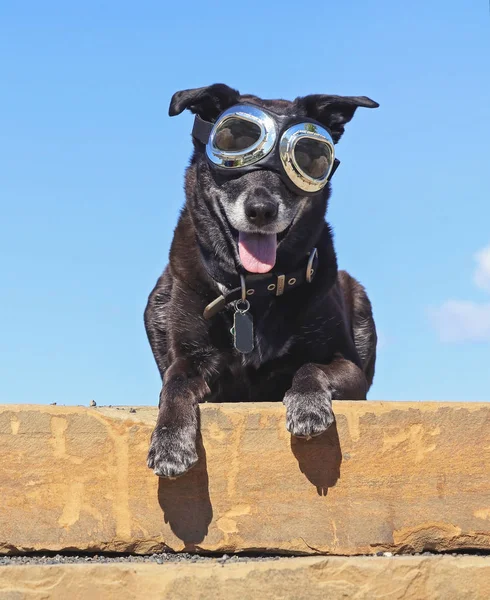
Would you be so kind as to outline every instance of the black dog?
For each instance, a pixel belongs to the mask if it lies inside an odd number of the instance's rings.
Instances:
[[[160,396],[158,420],[151,441],[147,464],[158,476],[177,477],[197,463],[196,436],[198,429],[198,403],[202,401],[283,401],[286,407],[286,426],[291,435],[309,438],[323,432],[333,423],[332,399],[364,400],[374,377],[377,338],[371,305],[363,287],[345,271],[338,271],[331,230],[325,219],[330,189],[329,183],[317,194],[303,195],[290,189],[280,174],[270,169],[257,169],[235,176],[222,175],[211,168],[203,143],[194,138],[194,152],[186,174],[186,202],[176,227],[170,253],[170,262],[151,293],[145,313],[145,328],[164,384]],[[378,107],[377,103],[365,97],[314,95],[298,98],[293,102],[244,96],[225,85],[218,84],[203,88],[177,92],[171,99],[169,114],[175,116],[187,109],[212,124],[226,108],[245,103],[263,109],[279,118],[308,119],[324,126],[336,144],[357,107]],[[253,338],[250,324],[245,323],[245,344],[253,345],[245,353],[235,349],[233,324],[242,296],[245,291],[253,321]]]

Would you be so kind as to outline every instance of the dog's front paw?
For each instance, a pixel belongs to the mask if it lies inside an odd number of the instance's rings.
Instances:
[[[288,431],[294,436],[309,439],[321,434],[331,426],[335,419],[332,407],[331,399],[331,393],[327,391],[303,392],[298,392],[291,389],[286,394],[284,401],[286,408],[286,426]]]
[[[152,469],[156,475],[161,477],[174,478],[184,474],[187,471],[197,462],[198,458],[196,447],[196,429],[191,426],[182,427],[168,426],[157,426],[153,432],[147,461],[148,467]]]

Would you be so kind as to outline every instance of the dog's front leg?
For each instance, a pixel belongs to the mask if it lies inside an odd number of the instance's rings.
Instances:
[[[171,291],[166,294],[166,302],[155,306],[156,296],[150,297],[150,303],[145,316],[147,326],[164,333],[164,344],[159,343],[151,329],[149,335],[153,351],[160,367],[164,384],[161,390],[157,422],[152,435],[148,457],[148,466],[158,475],[164,477],[176,477],[183,474],[197,462],[196,439],[199,425],[198,418],[198,405],[210,391],[210,385],[224,371],[228,357],[226,351],[215,346],[210,339],[210,322],[202,318],[203,296],[190,288],[182,281],[174,279],[171,283]],[[157,290],[161,297],[163,291]]]
[[[361,400],[366,399],[367,387],[366,379],[362,370],[352,362],[340,356],[336,356],[333,361],[326,365],[321,365],[309,363],[302,366],[296,373],[293,379],[292,385],[284,397],[284,403],[286,407],[286,425],[289,432],[295,436],[310,438],[322,433],[330,427],[334,420],[332,405],[332,399]]]
[[[209,388],[203,376],[199,374],[190,375],[193,370],[187,358],[177,358],[168,368],[165,375],[165,383],[160,394],[159,411],[156,425],[152,435],[148,457],[148,466],[154,470],[155,474],[164,477],[178,477],[191,468],[198,460],[196,448],[196,437],[198,429],[198,404],[209,392]]]

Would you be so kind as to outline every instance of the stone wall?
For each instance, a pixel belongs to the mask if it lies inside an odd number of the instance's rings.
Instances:
[[[284,406],[270,403],[207,405],[201,406],[202,430],[199,464],[178,480],[159,480],[146,466],[146,452],[157,409],[80,408],[47,406],[3,406],[0,410],[0,488],[2,496],[0,515],[0,553],[11,554],[42,550],[109,551],[151,553],[166,549],[221,552],[260,551],[274,553],[355,555],[389,551],[395,553],[476,549],[490,550],[490,404],[459,403],[335,402],[336,423],[327,434],[309,441],[292,439],[285,429]]]

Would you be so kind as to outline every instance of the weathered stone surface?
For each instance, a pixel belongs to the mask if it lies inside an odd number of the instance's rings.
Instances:
[[[251,562],[222,566],[218,564],[199,564],[133,565],[129,564],[91,565],[18,566],[0,567],[0,597],[4,600],[26,600],[44,598],[56,598],[74,600],[122,600],[138,598],[161,600],[165,598],[173,600],[257,600],[296,600],[304,598],[327,598],[331,600],[374,600],[379,599],[400,600],[487,600],[490,586],[490,557],[442,557],[396,557],[392,558],[354,557],[306,557],[264,562]]]
[[[126,409],[23,406],[5,406],[0,409],[0,488],[2,500],[0,511],[0,551],[4,553],[66,549],[149,553],[166,548],[231,552],[255,550],[298,553],[360,554],[379,551],[408,552],[425,550],[490,549],[490,404],[339,402],[334,405],[338,423],[327,434],[310,441],[291,439],[285,428],[282,404],[258,404],[202,405],[201,462],[187,474],[175,481],[159,480],[146,466],[146,452],[157,409],[136,409],[135,414]]]

